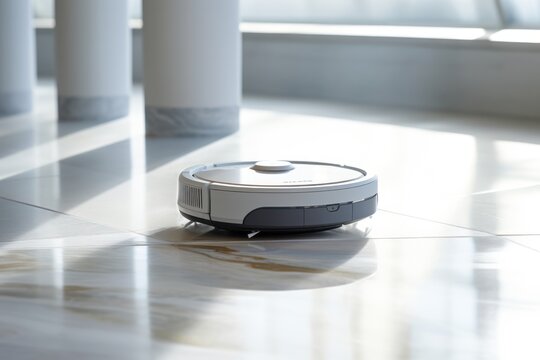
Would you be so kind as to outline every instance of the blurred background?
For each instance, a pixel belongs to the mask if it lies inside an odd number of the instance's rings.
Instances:
[[[241,0],[242,17],[244,21],[315,23],[342,24],[366,24],[440,26],[474,26],[490,28],[504,28],[508,27],[531,28],[540,28],[540,2],[536,0],[387,0],[277,0],[272,1],[262,0]],[[34,11],[36,18],[54,18],[54,0],[34,0]],[[133,19],[138,19],[142,17],[142,0],[131,0],[131,10]]]
[[[392,106],[441,111],[462,112],[502,116],[539,117],[540,107],[535,94],[540,93],[540,47],[540,2],[536,0],[332,0],[240,0],[243,40],[243,95],[288,97],[380,106]],[[37,29],[37,71],[40,78],[54,78],[54,0],[37,0],[33,2]],[[131,20],[133,40],[133,81],[140,84],[143,77],[142,52],[142,0],[131,0]]]

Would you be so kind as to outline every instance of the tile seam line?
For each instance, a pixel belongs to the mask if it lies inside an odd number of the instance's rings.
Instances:
[[[107,246],[110,248],[143,247],[177,246],[195,246],[199,245],[203,246],[224,245],[233,245],[238,244],[242,245],[257,244],[299,243],[319,243],[336,241],[343,242],[348,242],[358,240],[358,239],[342,239],[338,240],[332,239],[315,239],[301,240],[289,239],[251,240],[215,240],[201,241],[167,242],[164,240],[153,238],[147,235],[143,235],[159,242],[154,243],[115,244]],[[393,237],[383,238],[365,238],[359,239],[369,241],[376,240],[397,240],[432,239],[464,239],[471,238],[471,236],[451,236],[437,237],[430,236],[426,237],[409,237],[397,238]],[[71,247],[76,248],[81,247],[80,245],[70,245],[66,246],[48,246],[43,247],[37,246],[38,249],[69,248]],[[82,247],[89,248],[95,247],[100,249],[100,245],[83,245]],[[120,234],[129,234],[127,233],[117,233]],[[137,235],[141,235],[143,234],[139,234],[131,233]],[[483,238],[488,236],[480,236]]]
[[[443,222],[432,220],[417,216],[403,214],[401,213],[383,209],[378,209],[384,212],[403,216],[430,222],[463,229],[471,231],[474,231],[482,233],[487,235],[483,235],[480,237],[488,237],[490,236],[500,238],[513,244],[535,252],[540,253],[540,250],[533,248],[515,241],[508,236],[515,236],[517,235],[499,234],[495,234],[490,232],[478,230],[476,229],[463,226],[455,225]],[[530,236],[536,234],[527,234]],[[525,235],[518,235],[521,236],[527,236]]]
[[[387,213],[391,214],[398,215],[410,218],[429,222],[441,225],[443,225],[470,231],[473,231],[486,234],[482,236],[488,236],[499,237],[502,235],[498,235],[490,232],[477,229],[469,227],[463,226],[458,225],[444,222],[418,216],[413,215],[409,215],[402,213],[394,211],[379,208],[378,211],[386,212]]]
[[[57,214],[63,215],[91,224],[104,227],[110,229],[114,233],[127,233],[131,234],[145,237],[150,238],[157,241],[164,241],[146,234],[135,231],[129,229],[119,228],[108,225],[101,224],[94,221],[71,214],[42,206],[29,203],[19,200],[9,198],[0,195],[0,199],[19,204],[28,206]],[[142,245],[148,245],[146,244],[139,244]]]
[[[536,236],[540,236],[540,233],[531,233],[527,234],[500,234],[497,236],[504,237],[519,237]]]
[[[347,239],[308,239],[304,240],[300,239],[265,239],[255,240],[251,239],[239,240],[214,240],[200,241],[170,242],[163,242],[164,240],[153,238],[147,235],[144,235],[158,241],[162,241],[162,243],[136,244],[125,245],[128,246],[167,246],[171,245],[178,246],[208,245],[223,244],[244,244],[246,245],[255,243],[264,244],[291,243],[337,242],[346,242],[362,240],[370,241],[381,240],[403,240],[426,239],[464,239],[473,237],[475,236],[437,236],[415,237],[387,237],[369,238]],[[478,236],[483,238],[492,236]]]
[[[245,241],[218,241],[220,240],[212,241],[191,242],[179,243],[158,243],[136,244],[132,244],[112,245],[107,248],[117,248],[115,249],[123,248],[144,247],[151,248],[156,247],[171,246],[171,245],[180,247],[197,246],[237,245],[261,244],[290,243],[311,243],[333,241],[326,239],[320,239],[316,240],[269,240]],[[62,246],[42,247],[15,249],[13,250],[47,250],[60,248],[64,249],[71,248],[79,248],[82,246]],[[535,249],[519,243],[517,243],[509,239],[503,239],[517,246],[519,246],[536,253],[540,253],[540,250]],[[444,239],[458,239],[469,238],[469,236],[464,236],[460,237],[447,237]],[[90,245],[82,247],[86,248],[102,248],[97,245]],[[427,238],[408,238],[411,239],[443,239],[441,238],[429,237]],[[369,240],[393,240],[391,239],[379,238],[381,239],[366,239]],[[351,240],[337,240],[340,241],[353,241]]]
[[[19,200],[11,199],[4,196],[0,196],[0,199],[23,205],[32,207],[81,220],[85,222],[109,228],[116,231],[126,233],[130,233],[150,238],[157,241],[164,241],[150,235],[127,229],[122,229],[102,224],[61,211],[29,203]],[[513,236],[527,236],[525,235],[507,235],[509,234],[499,235],[470,228],[437,221],[415,216],[403,214],[401,213],[383,209],[379,209],[379,211],[421,220],[439,224],[463,229],[471,231],[476,231],[485,234],[480,237],[486,237],[490,236],[495,237],[500,237]],[[474,235],[464,235],[454,236],[448,235],[446,236],[423,236],[417,237],[413,236],[407,237],[387,237],[367,238],[367,240],[415,239],[442,238],[463,238],[474,237]],[[293,241],[314,241],[312,240],[290,240]],[[181,243],[175,243],[179,245],[186,244],[180,242]],[[199,242],[190,242],[190,244],[195,244]],[[225,241],[215,240],[218,242],[227,242]],[[257,240],[257,242],[265,241],[267,240]],[[538,234],[526,234],[534,236]],[[510,238],[506,240],[513,242]],[[321,239],[322,242],[327,239]],[[144,246],[147,244],[139,244]]]
[[[513,244],[529,250],[538,253],[540,253],[540,250],[529,246],[516,241],[510,238],[504,237],[500,237],[507,241],[511,242]]]
[[[107,228],[115,232],[120,233],[132,233],[138,235],[143,235],[136,232],[131,231],[127,229],[121,229],[107,225],[105,225],[83,218],[79,217],[75,215],[42,206],[29,203],[19,200],[9,198],[0,195],[0,199],[19,204],[28,206],[50,212],[70,217],[87,223]]]

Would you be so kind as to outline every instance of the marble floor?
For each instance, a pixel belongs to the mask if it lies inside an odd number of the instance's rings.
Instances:
[[[57,123],[53,83],[39,83],[34,114],[0,118],[0,359],[358,359],[381,360],[406,359],[540,359],[540,121],[375,108],[305,101],[246,97],[239,133],[221,138],[144,138],[141,88],[135,87],[130,117],[106,122]],[[176,210],[176,184],[178,171],[193,164],[270,158],[318,160],[351,164],[378,172],[380,183],[380,209],[372,219],[326,232],[290,235],[260,234],[252,239],[199,225],[187,226]]]

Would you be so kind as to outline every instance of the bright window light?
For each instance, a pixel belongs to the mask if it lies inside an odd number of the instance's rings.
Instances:
[[[361,36],[370,37],[386,37],[409,38],[436,39],[467,40],[474,40],[483,37],[486,33],[485,29],[479,28],[426,27],[408,26],[382,26],[360,25],[343,25],[309,24],[273,23],[242,23],[242,32],[255,33],[298,34],[317,35]]]
[[[506,30],[501,30],[494,33],[489,37],[489,40],[497,42],[505,42],[528,43],[540,43],[540,30],[511,29],[504,29]]]

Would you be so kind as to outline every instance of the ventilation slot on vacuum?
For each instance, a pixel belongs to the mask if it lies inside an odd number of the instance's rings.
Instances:
[[[183,185],[182,189],[181,198],[181,202],[188,206],[201,209],[203,208],[202,189],[200,188],[187,185]]]

